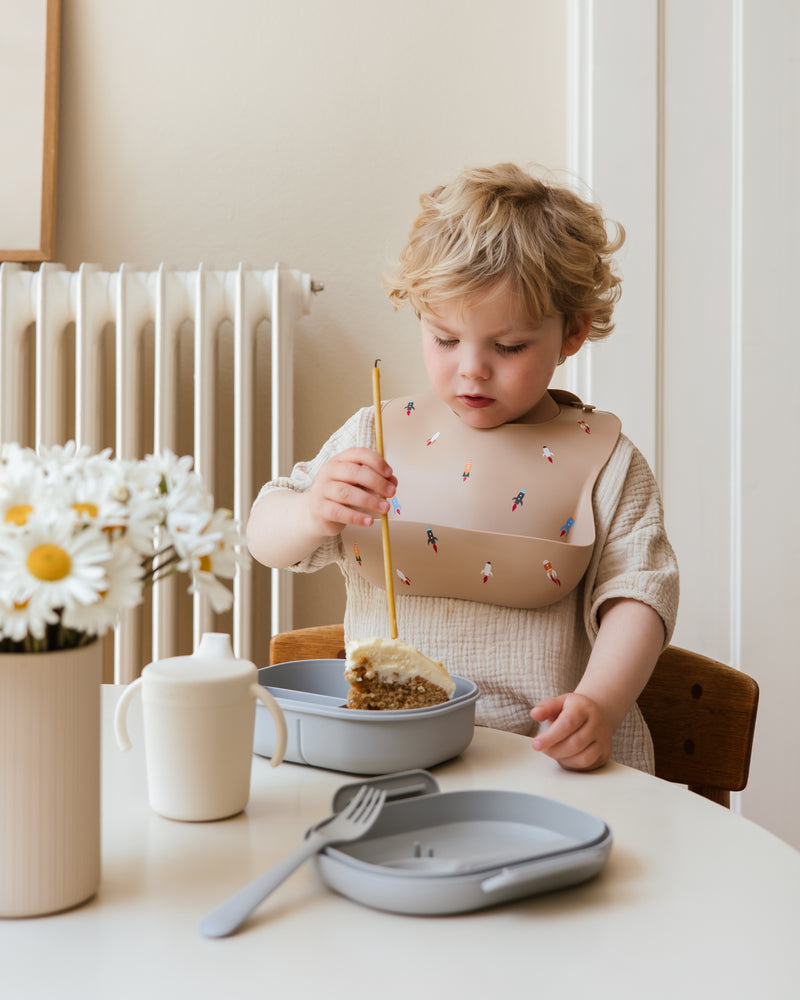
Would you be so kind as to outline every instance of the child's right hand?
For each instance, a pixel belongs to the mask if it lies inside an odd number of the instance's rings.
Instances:
[[[375,518],[387,513],[390,507],[388,500],[395,494],[397,482],[390,467],[377,452],[367,448],[353,448],[342,452],[325,463],[314,478],[309,497],[309,513],[320,535],[331,536],[338,534],[346,525],[371,526]]]

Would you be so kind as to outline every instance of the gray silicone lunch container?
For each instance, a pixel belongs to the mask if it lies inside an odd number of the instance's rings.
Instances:
[[[378,785],[387,789],[387,800],[378,819],[365,836],[355,842],[326,847],[315,859],[318,871],[328,887],[357,902],[378,909],[413,915],[438,915],[472,911],[582,883],[599,873],[611,852],[612,834],[605,822],[591,814],[552,799],[532,794],[494,790],[440,792],[433,776],[424,771],[412,771],[347,785],[337,791],[333,803],[334,812],[341,810],[363,784]]]
[[[286,716],[288,739],[285,760],[354,774],[377,775],[432,766],[455,757],[470,744],[474,729],[475,706],[479,693],[475,683],[455,676],[456,689],[449,702],[425,708],[396,711],[368,711],[345,708],[348,684],[344,677],[344,659],[323,659],[286,662],[259,669],[258,680],[276,699]],[[269,758],[275,750],[275,727],[267,710],[257,702],[253,752]]]

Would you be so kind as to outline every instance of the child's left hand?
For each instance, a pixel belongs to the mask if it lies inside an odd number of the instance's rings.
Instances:
[[[593,770],[605,764],[610,758],[612,747],[612,730],[598,704],[586,695],[574,693],[568,693],[541,701],[529,712],[536,722],[549,722],[547,729],[539,733],[532,741],[533,748],[542,752],[554,759],[565,769],[583,771]]]

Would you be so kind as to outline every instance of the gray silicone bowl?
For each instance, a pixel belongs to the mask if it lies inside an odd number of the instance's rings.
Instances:
[[[344,677],[344,659],[287,661],[258,671],[259,683],[269,689],[283,710],[288,727],[288,742],[284,760],[359,775],[375,775],[433,766],[457,756],[470,744],[474,728],[475,705],[480,693],[474,682],[454,676],[456,688],[451,701],[427,708],[398,711],[364,711],[345,708],[348,685]],[[276,748],[274,726],[268,712],[257,703],[253,751],[261,756],[270,757]]]

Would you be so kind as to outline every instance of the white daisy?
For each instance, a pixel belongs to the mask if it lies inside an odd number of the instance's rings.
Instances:
[[[232,594],[218,579],[234,577],[237,564],[247,562],[245,541],[228,511],[214,509],[213,499],[187,457],[179,458],[168,451],[141,461],[113,460],[108,450],[93,455],[88,447],[69,443],[35,450],[14,444],[0,444],[0,640],[4,645],[43,641],[57,648],[79,644],[86,636],[101,634],[114,625],[119,611],[142,603],[142,587],[178,570],[188,574],[191,592],[206,594],[217,612],[231,607]],[[57,631],[47,626],[65,626]]]
[[[164,449],[162,452],[146,456],[142,464],[152,470],[158,477],[163,493],[169,495],[186,484],[187,480],[193,482],[200,477],[191,472],[193,461],[192,456],[185,456],[178,458],[170,449]]]
[[[64,445],[58,445],[50,446],[40,445],[38,451],[42,468],[46,474],[62,481],[77,475],[86,474],[86,471],[94,466],[102,466],[108,459],[111,453],[111,448],[92,455],[90,446],[84,445],[78,447],[75,441],[71,440]]]
[[[4,456],[0,468],[0,524],[20,527],[24,525],[31,514],[47,498],[42,471],[35,453],[28,449],[4,446]]]
[[[192,582],[189,588],[189,594],[199,593],[209,598],[214,612],[219,613],[226,611],[230,608],[233,602],[233,593],[211,573],[196,570],[192,575]]]
[[[159,484],[154,472],[141,468],[143,463],[112,461],[88,470],[72,480],[69,501],[81,520],[92,521],[115,539],[124,534],[128,543],[135,551],[146,557],[152,554],[155,529],[163,518],[162,504],[158,492]]]
[[[177,569],[191,575],[190,593],[198,592],[207,596],[216,612],[225,611],[231,606],[233,599],[231,592],[219,581],[218,577],[232,578],[235,574],[237,564],[245,564],[248,556],[240,550],[244,540],[230,511],[222,507],[208,516],[191,518],[183,512],[174,512],[168,516],[168,523],[173,529],[173,537],[179,558]]]
[[[229,510],[221,508],[209,515],[192,517],[182,512],[174,512],[168,516],[167,526],[171,529],[176,550],[180,558],[178,569],[182,571],[211,573],[217,576],[231,578],[235,575],[236,565],[246,563],[247,555],[240,550],[245,540],[239,531],[238,522],[234,520]]]
[[[6,533],[0,536],[0,594],[5,602],[24,602],[36,594],[51,608],[67,608],[76,603],[89,604],[97,600],[105,578],[104,565],[110,557],[110,548],[106,538],[90,525],[74,534],[75,517],[67,514],[58,520],[33,516],[28,519],[25,532]]]
[[[23,602],[0,600],[0,638],[10,639],[15,642],[22,642],[29,635],[38,640],[44,639],[47,625],[56,625],[59,620],[58,612],[49,607],[40,594],[34,594]]]
[[[209,508],[195,508],[184,505],[176,509],[168,511],[166,517],[166,528],[176,551],[182,560],[197,560],[201,555],[209,554],[222,537],[221,531],[215,531],[210,527],[215,513]],[[180,570],[187,569],[188,562],[179,565]]]
[[[138,556],[123,542],[115,542],[111,548],[111,557],[105,566],[106,579],[98,600],[90,604],[77,604],[64,610],[63,623],[67,628],[93,635],[103,635],[116,625],[119,613],[122,609],[135,607],[141,602],[143,569]]]

